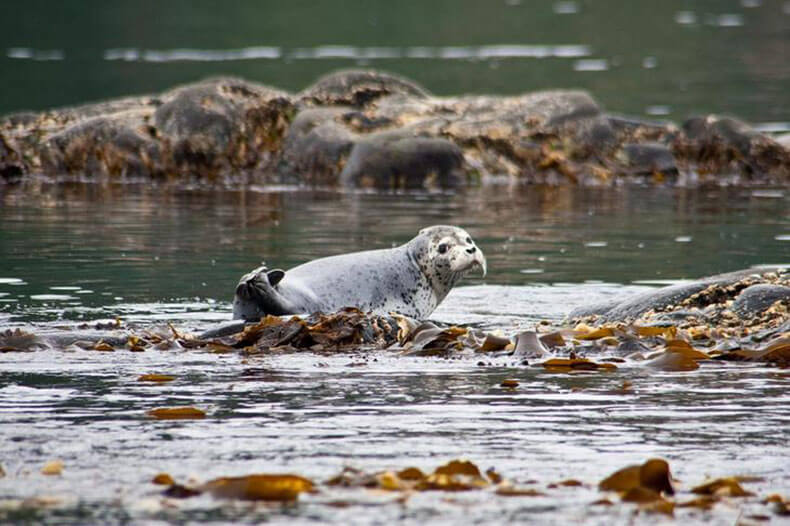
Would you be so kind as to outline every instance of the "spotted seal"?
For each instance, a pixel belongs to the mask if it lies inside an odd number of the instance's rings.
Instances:
[[[418,319],[423,319],[429,316],[466,272],[478,266],[486,274],[486,259],[467,232],[455,226],[438,225],[422,229],[413,239],[396,248],[351,253],[318,259],[285,271],[262,266],[243,276],[236,288],[233,311],[234,319],[257,320],[266,315],[280,315],[319,312],[333,312],[344,307],[354,307],[376,314],[395,312]]]

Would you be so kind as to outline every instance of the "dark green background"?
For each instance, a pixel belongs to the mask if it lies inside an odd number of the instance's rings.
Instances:
[[[152,1],[62,1],[29,0],[0,2],[0,69],[3,81],[0,113],[65,105],[128,94],[153,92],[210,75],[234,74],[296,92],[322,74],[340,68],[364,66],[388,70],[411,77],[437,94],[480,93],[511,93],[555,87],[582,87],[590,90],[609,111],[641,115],[649,105],[669,105],[671,118],[681,119],[693,113],[714,112],[735,114],[756,122],[790,122],[790,8],[781,0],[763,0],[758,7],[746,8],[738,0],[637,2],[578,0],[579,13],[568,15],[555,14],[553,1],[523,1],[517,6],[500,1],[298,1],[280,2],[184,0]],[[354,60],[256,60],[213,62],[170,62],[162,63],[107,61],[102,57],[107,49],[168,50],[179,48],[224,50],[253,46],[279,46],[286,56],[290,49],[332,44],[358,46],[471,46],[501,44],[541,45],[574,44],[590,46],[591,57],[609,60],[609,71],[574,72],[574,58],[521,58],[490,61],[431,59],[380,59],[361,64]],[[65,60],[47,61],[8,58],[9,47],[63,51]],[[738,27],[720,27],[711,22],[723,14],[741,15],[744,24]],[[678,11],[692,11],[698,23],[684,26],[674,21]],[[653,55],[659,63],[655,69],[644,69],[642,60]]]

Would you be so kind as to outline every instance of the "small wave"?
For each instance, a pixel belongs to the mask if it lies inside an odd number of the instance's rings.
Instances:
[[[574,71],[605,71],[609,69],[609,65],[607,59],[582,59],[575,61],[573,67]]]
[[[671,110],[669,106],[665,105],[652,105],[654,106],[649,106],[645,109],[645,113],[649,115],[658,116],[664,116],[669,114]]]
[[[553,10],[555,14],[575,14],[579,12],[579,6],[576,2],[572,1],[557,1],[553,6]]]
[[[680,11],[675,14],[675,23],[682,25],[691,25],[696,24],[697,20],[696,14],[690,11]]]
[[[57,61],[65,59],[65,53],[61,50],[36,50],[31,48],[16,47],[7,49],[7,57],[14,59],[25,59],[37,61]]]
[[[726,14],[714,15],[707,15],[705,19],[706,24],[709,25],[719,27],[738,27],[744,25],[744,19],[742,15],[738,14],[724,13]]]
[[[31,294],[30,299],[41,301],[65,301],[77,299],[72,296],[60,294],[37,294],[32,296]]]
[[[259,46],[238,49],[220,50],[208,50],[183,48],[168,50],[145,50],[141,51],[133,48],[109,49],[104,52],[104,60],[110,60],[156,62],[191,61],[208,62],[265,59],[279,59],[282,55],[280,47],[272,47]]]
[[[262,46],[228,50],[197,49],[183,48],[168,50],[142,50],[134,48],[115,48],[104,51],[103,58],[109,61],[173,62],[178,61],[226,61],[264,59],[307,60],[345,59],[354,60],[410,59],[467,59],[478,60],[520,58],[578,58],[591,55],[590,46],[576,44],[548,45],[492,44],[481,46],[446,46],[440,47],[418,46],[402,48],[377,46],[369,47],[359,47],[343,45],[324,45],[312,47],[301,47],[285,51],[278,47],[268,47]],[[29,58],[22,53],[18,58]]]

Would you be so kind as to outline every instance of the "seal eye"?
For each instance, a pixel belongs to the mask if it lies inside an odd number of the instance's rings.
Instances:
[[[466,241],[467,244],[472,244],[472,240],[471,237],[467,237],[465,241]]]
[[[441,255],[442,254],[446,253],[449,247],[448,246],[446,243],[440,243],[438,247],[438,251]]]

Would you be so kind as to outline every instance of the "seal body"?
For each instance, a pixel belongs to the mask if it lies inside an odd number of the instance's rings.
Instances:
[[[257,320],[264,316],[319,312],[333,312],[345,307],[353,307],[376,314],[395,312],[419,319],[429,316],[466,272],[475,267],[480,267],[485,275],[486,259],[467,232],[458,227],[441,225],[426,228],[406,244],[394,248],[351,253],[314,260],[285,271],[260,267],[243,276],[237,286],[234,301],[234,319]]]

